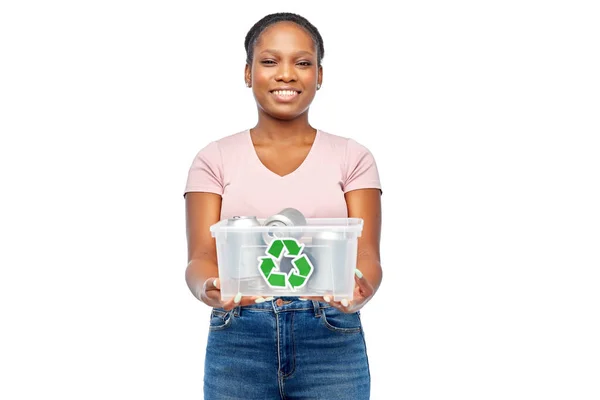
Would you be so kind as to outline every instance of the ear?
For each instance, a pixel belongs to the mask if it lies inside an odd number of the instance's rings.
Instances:
[[[246,86],[251,87],[252,80],[251,75],[251,69],[250,65],[246,63],[245,67],[244,78],[244,79]]]
[[[322,85],[323,75],[323,68],[324,67],[320,66],[318,68],[318,79],[317,83],[319,84],[320,87]]]

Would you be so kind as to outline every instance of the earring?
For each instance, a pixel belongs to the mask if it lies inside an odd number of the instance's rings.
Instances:
[[[317,84],[317,89],[318,91],[321,87],[321,84]]]
[[[249,88],[251,86],[250,82],[246,81],[246,86]]]

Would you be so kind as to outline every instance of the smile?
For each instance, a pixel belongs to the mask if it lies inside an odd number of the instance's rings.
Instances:
[[[282,101],[289,101],[294,99],[301,93],[293,90],[276,90],[271,92],[277,100]]]

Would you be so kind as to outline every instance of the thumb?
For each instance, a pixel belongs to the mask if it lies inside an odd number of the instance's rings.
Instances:
[[[362,291],[367,293],[371,293],[373,291],[373,287],[372,286],[366,278],[359,269],[355,269],[355,281],[361,290]]]
[[[207,292],[216,290],[220,290],[220,283],[218,278],[208,278],[204,283],[203,288],[204,292]]]

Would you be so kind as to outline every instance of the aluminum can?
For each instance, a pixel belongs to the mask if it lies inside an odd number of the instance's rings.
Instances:
[[[227,225],[236,227],[247,228],[247,232],[228,232],[227,237],[228,245],[231,251],[227,253],[228,262],[230,266],[229,270],[233,273],[232,277],[242,279],[258,277],[260,274],[258,267],[258,257],[264,254],[265,248],[263,239],[261,233],[252,231],[252,227],[260,227],[261,225],[256,216],[235,216],[229,219]]]
[[[234,217],[228,219],[228,221],[227,225],[229,226],[244,227],[261,226],[261,225],[256,216],[232,216]]]
[[[312,241],[311,245],[306,247],[309,258],[310,258],[314,268],[312,275],[307,285],[309,289],[321,293],[334,293],[337,291],[336,284],[343,284],[346,279],[346,274],[343,268],[346,262],[348,250],[348,242],[344,232],[323,231],[312,234]]]
[[[292,208],[286,208],[264,220],[264,226],[303,226],[307,224],[306,218],[299,210]],[[276,234],[272,233],[266,232],[263,235],[264,242],[268,245],[275,238]],[[302,237],[302,233],[292,233],[284,235],[300,239]]]
[[[299,210],[292,208],[286,208],[266,219],[264,224],[268,226],[274,224],[281,226],[299,226],[306,225],[307,222],[305,217]]]

